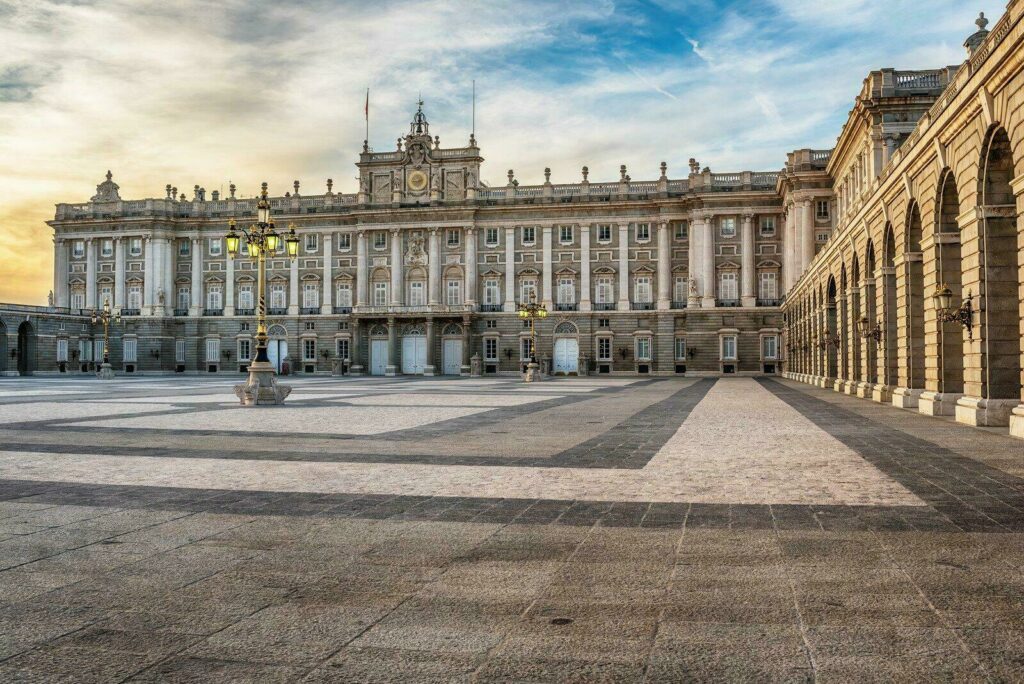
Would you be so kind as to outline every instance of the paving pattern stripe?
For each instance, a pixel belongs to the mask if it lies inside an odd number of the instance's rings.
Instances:
[[[969,531],[1024,531],[1024,480],[936,444],[882,424],[830,402],[820,400],[807,392],[776,380],[759,378],[759,383],[881,471],[929,504],[931,509],[943,515],[960,528]]]
[[[153,457],[216,458],[231,460],[256,460],[409,464],[567,468],[642,469],[676,432],[694,407],[703,400],[716,381],[712,379],[702,379],[627,417],[599,435],[552,456],[524,459],[513,459],[485,455],[334,453],[318,451],[265,451],[157,447],[84,445],[61,443],[10,443],[2,445],[4,451],[47,452]],[[292,439],[332,437],[328,435],[288,434]],[[227,436],[222,430],[208,433],[194,432],[188,436]],[[575,403],[587,397],[572,400],[549,403],[545,408]],[[116,429],[95,427],[77,429],[106,433]],[[365,435],[334,436],[341,439],[366,439]],[[426,438],[421,428],[410,428],[418,432],[418,439]],[[396,433],[381,433],[391,441]],[[471,427],[478,428],[480,424],[479,420],[471,422]],[[124,432],[139,432],[133,428]]]
[[[936,511],[916,506],[863,506],[841,505],[680,503],[543,499],[501,499],[489,497],[432,497],[399,495],[333,494],[263,491],[235,491],[127,485],[99,485],[42,481],[0,480],[0,501],[71,506],[94,506],[125,510],[153,510],[257,516],[348,518],[406,521],[437,521],[545,525],[664,528],[691,528],[727,530],[830,531],[931,531],[960,532],[964,529]],[[988,532],[1009,532],[1001,528]]]

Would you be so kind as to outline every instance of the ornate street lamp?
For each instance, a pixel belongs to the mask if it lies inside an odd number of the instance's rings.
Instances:
[[[967,330],[969,340],[973,340],[973,318],[974,310],[972,302],[973,298],[970,289],[958,309],[953,307],[953,291],[944,283],[933,295],[939,320],[946,322],[957,322]]]
[[[864,315],[857,323],[857,328],[860,335],[863,339],[874,339],[876,343],[876,347],[880,346],[880,342],[882,337],[882,331],[880,326],[880,322],[876,322],[874,327],[869,327],[870,325],[869,319]]]
[[[120,324],[121,320],[120,312],[112,314],[110,305],[109,298],[105,298],[102,311],[92,310],[91,321],[94,326],[102,321],[104,330],[103,349],[103,361],[98,376],[100,379],[111,380],[115,377],[111,364],[109,362],[109,326],[111,321]]]
[[[520,304],[518,308],[518,314],[520,318],[529,321],[530,327],[531,352],[530,359],[524,379],[527,382],[532,382],[539,379],[539,366],[537,362],[536,327],[535,320],[538,318],[546,318],[548,312],[543,304],[538,305],[536,301],[536,293],[531,291],[530,295],[529,302]]]
[[[275,370],[269,359],[267,348],[268,334],[266,319],[266,256],[277,251],[282,237],[277,231],[271,215],[266,182],[261,185],[261,193],[257,205],[257,221],[247,229],[243,228],[236,230],[236,222],[231,218],[225,239],[229,258],[234,259],[239,255],[240,242],[244,239],[248,249],[249,258],[257,262],[257,322],[255,359],[248,367],[249,376],[246,384],[235,385],[235,392],[243,406],[256,406],[262,404],[281,404],[291,391],[291,387],[277,384]],[[289,258],[294,261],[297,256],[299,239],[296,234],[294,225],[290,225],[288,233],[283,238]]]

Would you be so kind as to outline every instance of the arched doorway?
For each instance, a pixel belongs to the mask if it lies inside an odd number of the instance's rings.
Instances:
[[[827,285],[824,333],[822,342],[825,346],[825,355],[826,373],[824,377],[831,380],[836,378],[838,373],[838,345],[834,344],[837,334],[837,311],[836,307],[837,287],[835,279],[830,277]]]
[[[955,176],[948,169],[942,179],[938,201],[937,226],[938,287],[947,287],[953,292],[953,302],[961,302],[963,297],[960,232],[957,218],[960,213],[959,196]],[[938,392],[945,394],[963,394],[964,348],[964,331],[957,322],[945,323],[937,320],[937,368]]]
[[[277,373],[282,373],[287,365],[288,357],[288,343],[286,338],[287,332],[283,326],[279,325],[272,325],[268,331],[268,357],[271,364]]]
[[[462,370],[463,352],[463,327],[456,323],[449,323],[442,329],[442,369],[444,375],[460,375]]]
[[[881,366],[882,380],[888,393],[896,385],[898,377],[897,334],[898,329],[895,254],[895,235],[891,224],[886,224],[884,238],[884,244],[882,274],[883,293],[881,298],[883,307],[882,353]]]
[[[905,352],[907,359],[906,389],[924,389],[924,300],[923,259],[921,246],[923,230],[919,206],[916,202],[912,202],[908,212],[906,250],[904,256],[905,289],[904,293],[907,304],[905,331]]]
[[[370,374],[382,376],[386,374],[386,368],[389,362],[389,335],[387,326],[380,324],[376,324],[370,328],[369,334],[370,342],[369,356],[370,364]]]
[[[876,262],[873,242],[869,240],[866,247],[863,301],[864,316],[861,318],[866,320],[868,328],[874,330],[877,325],[880,330],[881,326],[877,320],[876,287]],[[877,352],[881,341],[865,337],[864,344],[864,364],[866,381],[872,385],[878,383]]]
[[[402,351],[401,366],[403,374],[416,375],[422,375],[427,364],[427,343],[425,331],[422,325],[408,325],[403,332],[402,339]]]
[[[18,332],[17,362],[19,375],[26,376],[32,375],[36,365],[36,333],[31,323],[26,320],[19,325]]]
[[[552,372],[557,375],[578,375],[579,369],[579,352],[578,329],[572,322],[562,321],[555,326],[553,333],[554,340],[553,355],[553,365]]]

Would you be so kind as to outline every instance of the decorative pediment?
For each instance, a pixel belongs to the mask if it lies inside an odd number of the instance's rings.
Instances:
[[[450,265],[445,269],[444,273],[444,277],[448,278],[453,277],[462,277],[462,270],[461,266],[457,265]]]
[[[656,270],[648,264],[643,265],[639,266],[631,271],[635,274],[653,274]]]
[[[672,268],[672,274],[684,274],[688,272],[688,266],[685,264],[679,264]]]
[[[486,271],[480,273],[480,276],[485,277],[499,276],[503,276],[504,273],[491,268]]]
[[[456,323],[449,323],[442,329],[442,336],[461,336],[463,333],[463,329],[461,325]]]
[[[208,284],[214,284],[223,283],[224,281],[222,277],[216,275],[212,275],[207,277],[204,282]]]
[[[245,283],[251,283],[255,282],[255,278],[250,275],[242,275],[237,278],[238,284]]]
[[[541,274],[538,270],[531,268],[526,268],[519,271],[518,274],[520,276],[536,276]]]
[[[287,278],[283,275],[279,273],[273,276],[268,280],[272,283],[278,284],[283,282],[287,282]]]
[[[571,276],[576,276],[579,272],[571,267],[566,265],[567,266],[563,266],[556,271],[555,270],[556,275]]]
[[[607,266],[602,266],[593,270],[592,273],[595,275],[613,275],[617,272],[615,269]]]
[[[119,191],[119,186],[112,181],[112,173],[108,170],[106,174],[106,180],[96,186],[96,194],[90,198],[90,202],[109,202],[120,201]]]
[[[302,282],[316,281],[320,281],[320,275],[309,273],[301,277]]]
[[[342,272],[335,275],[333,280],[336,282],[341,281],[349,281],[353,280],[353,276],[348,273]]]
[[[781,264],[778,262],[770,259],[766,259],[761,261],[756,264],[756,268],[763,269],[776,269],[781,268]]]
[[[740,265],[732,261],[727,261],[718,265],[718,270],[740,270]]]

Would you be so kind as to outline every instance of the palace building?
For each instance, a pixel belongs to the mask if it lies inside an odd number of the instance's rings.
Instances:
[[[635,180],[623,165],[616,180],[591,181],[585,165],[577,181],[534,185],[519,185],[512,169],[501,187],[480,182],[484,151],[472,135],[465,145],[443,146],[421,105],[394,150],[379,153],[364,146],[358,158],[359,192],[307,191],[296,180],[287,193],[271,193],[272,215],[279,228],[294,224],[301,240],[298,259],[270,258],[267,283],[272,361],[288,373],[438,374],[517,374],[531,353],[529,329],[515,309],[533,297],[551,313],[538,324],[537,355],[552,374],[706,375],[778,373],[871,398],[986,425],[1007,425],[1021,401],[1024,143],[1020,104],[1024,0],[1013,0],[991,32],[984,17],[966,43],[967,62],[926,71],[876,70],[868,75],[834,149],[791,151],[782,170],[716,172],[692,159],[682,175],[652,161],[648,180]],[[124,200],[109,171],[88,202],[58,204],[53,221],[55,273],[51,307],[0,306],[0,372],[90,372],[99,360],[103,332],[87,316],[108,301],[124,320],[112,330],[111,363],[122,373],[241,373],[253,351],[256,272],[247,254],[228,259],[223,238],[233,217],[242,225],[255,215],[255,201],[193,187],[189,195],[168,184],[157,198]],[[968,328],[957,308],[969,292],[974,307]],[[956,306],[943,309],[934,292],[948,286]]]

